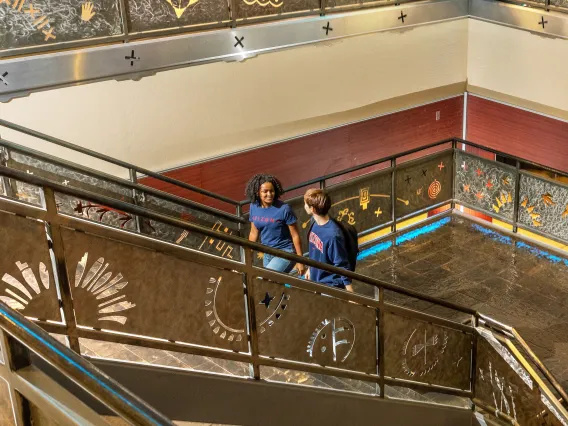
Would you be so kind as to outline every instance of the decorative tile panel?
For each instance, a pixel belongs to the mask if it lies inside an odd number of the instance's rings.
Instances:
[[[320,0],[236,0],[236,11],[237,19],[250,18],[260,16],[283,14],[294,12],[307,11],[313,11],[318,12],[320,8]]]

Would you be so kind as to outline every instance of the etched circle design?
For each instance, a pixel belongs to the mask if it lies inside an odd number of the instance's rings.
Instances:
[[[438,196],[441,191],[441,183],[435,179],[430,185],[428,189],[428,195],[430,199],[434,199]]]

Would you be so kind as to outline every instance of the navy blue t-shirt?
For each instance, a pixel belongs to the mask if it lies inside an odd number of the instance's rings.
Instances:
[[[321,226],[316,223],[313,224],[309,237],[309,257],[313,260],[349,270],[349,265],[348,256],[342,230],[333,220],[329,220],[326,224]],[[350,279],[341,275],[332,273],[315,268],[310,267],[310,280],[332,286],[343,288],[351,283]]]
[[[277,249],[290,250],[294,249],[292,238],[288,226],[297,222],[296,216],[289,205],[277,199],[270,207],[264,208],[255,203],[251,204],[250,213],[250,220],[260,232],[261,242],[266,245]]]

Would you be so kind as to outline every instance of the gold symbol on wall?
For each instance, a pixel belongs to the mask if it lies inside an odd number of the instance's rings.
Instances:
[[[47,41],[51,39],[56,39],[56,35],[53,33],[54,29],[51,25],[46,15],[42,15],[41,10],[34,8],[33,3],[30,3],[28,9],[23,9],[26,0],[14,0],[12,4],[10,0],[0,0],[0,4],[6,3],[7,6],[20,13],[28,14],[31,20],[33,20],[30,24],[38,30],[41,30],[45,37],[43,41]],[[40,16],[36,17],[36,14]]]
[[[423,190],[423,189],[421,186],[416,192],[417,195],[421,195]]]
[[[211,237],[205,236],[198,250],[203,250],[203,251],[212,246],[217,242],[218,243],[214,246],[217,252],[222,252],[221,257],[227,257],[233,260],[233,256],[231,254],[234,248],[226,242],[222,240]],[[222,232],[221,229],[223,226],[222,222],[218,221],[210,228],[214,231],[227,233],[230,235],[234,234],[225,226]]]
[[[166,0],[172,7],[178,19],[182,16],[188,7],[198,2],[200,0]]]
[[[510,177],[506,176],[508,177],[506,177],[502,179],[502,183],[505,185],[510,185]]]
[[[351,225],[355,225],[356,223],[354,216],[354,212],[350,212],[348,207],[344,209],[339,211],[339,213],[337,217],[337,221],[340,222],[342,221],[344,217],[347,217],[347,222]]]
[[[360,204],[362,208],[362,210],[366,210],[371,198],[370,199],[369,187],[365,187],[367,188],[361,188],[360,191],[360,197],[359,195],[360,200]]]
[[[383,213],[381,209],[380,208],[380,207],[374,212],[377,217],[378,217]],[[567,207],[567,212],[568,210],[568,205]]]
[[[397,198],[397,201],[401,202],[407,206],[409,205],[409,200],[405,200],[400,198]]]
[[[530,215],[532,222],[533,226],[538,227],[542,226],[540,215],[539,213],[535,212],[533,212],[535,208],[535,205],[529,206],[528,207],[529,201],[529,200],[527,196],[525,196],[525,197],[521,203],[521,207],[525,208],[526,212]]]
[[[81,18],[84,22],[86,22],[90,21],[95,14],[97,13],[92,10],[94,6],[92,2],[87,2],[82,5]]]
[[[438,196],[441,191],[442,187],[441,188],[441,183],[435,179],[430,185],[428,189],[428,195],[430,199],[434,199]]]
[[[213,333],[223,339],[227,338],[227,341],[231,342],[235,341],[240,342],[243,338],[245,331],[244,329],[237,329],[227,326],[220,318],[217,309],[217,294],[222,281],[222,277],[216,278],[212,277],[208,279],[210,287],[207,288],[206,293],[205,306],[207,310],[205,313],[209,325],[212,329]]]
[[[266,1],[256,0],[246,1],[248,0],[243,0],[245,4],[249,5],[253,6],[251,5],[257,4],[262,7],[265,7],[269,5],[275,8],[279,8],[283,5],[283,1],[281,0],[273,0],[275,1],[270,0]]]
[[[506,194],[505,193],[501,193],[501,195],[495,198],[497,205],[493,204],[492,206],[493,210],[497,213],[499,213],[500,209],[507,204],[513,203],[512,202],[512,196],[510,192]]]
[[[562,218],[568,218],[568,205],[567,203],[565,210],[562,214]]]
[[[546,205],[544,206],[551,206],[556,204],[557,203],[553,202],[553,197],[550,193],[546,193],[541,196],[544,204]]]
[[[464,192],[470,192],[470,186],[469,184],[465,185],[467,184],[464,184],[463,187]]]

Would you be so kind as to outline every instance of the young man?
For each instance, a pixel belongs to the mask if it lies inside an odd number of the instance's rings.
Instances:
[[[309,257],[314,260],[349,270],[349,263],[345,240],[341,228],[329,217],[328,212],[331,206],[331,200],[328,194],[322,190],[316,189],[309,189],[304,196],[305,206],[306,212],[313,217],[314,222],[309,232],[308,238],[309,242]],[[347,277],[310,267],[307,272],[305,277],[310,280],[331,286],[345,289],[348,291],[353,292],[351,280]]]

